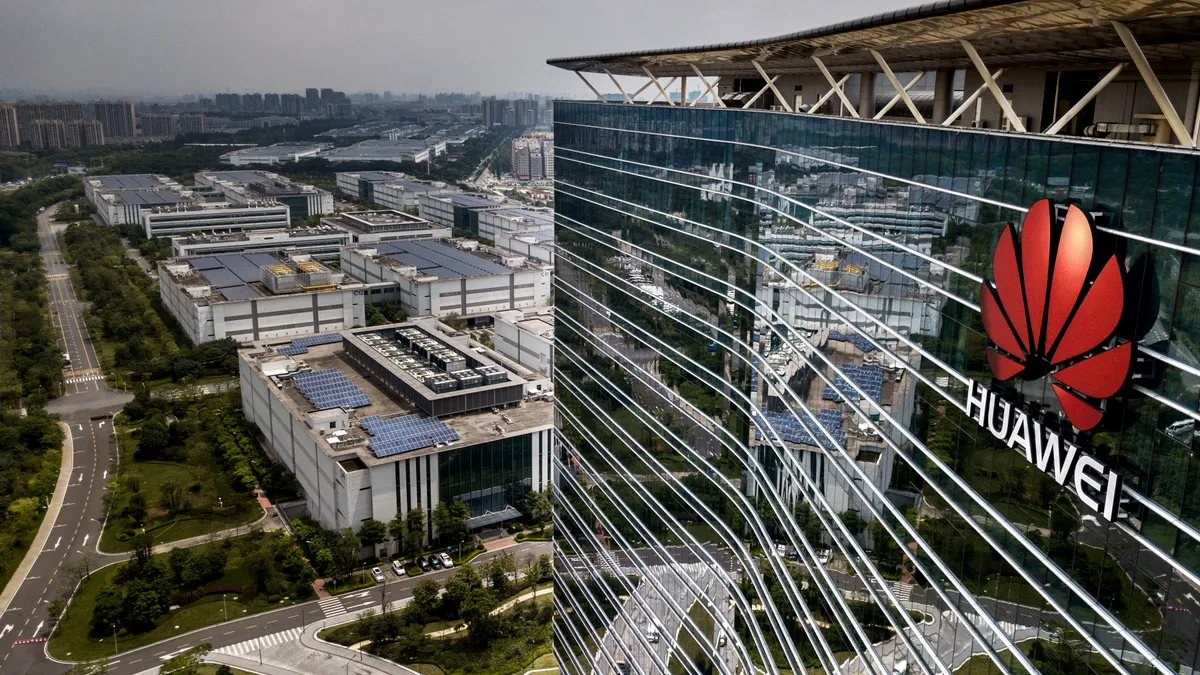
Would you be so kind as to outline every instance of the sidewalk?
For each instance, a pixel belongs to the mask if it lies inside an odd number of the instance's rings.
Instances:
[[[154,555],[165,553],[177,548],[186,548],[206,543],[228,537],[234,537],[246,534],[256,528],[266,532],[282,529],[283,525],[272,507],[265,511],[256,521],[220,531],[156,545],[151,549]],[[101,551],[97,541],[96,550],[102,558],[127,560],[131,552],[114,553]],[[260,499],[260,503],[266,499]]]
[[[66,435],[63,443],[60,470],[54,491],[37,533],[20,564],[0,594],[0,617],[6,612],[13,597],[24,582],[30,570],[45,546],[52,531],[64,501],[73,469],[73,440],[69,425],[61,421],[59,425]]]

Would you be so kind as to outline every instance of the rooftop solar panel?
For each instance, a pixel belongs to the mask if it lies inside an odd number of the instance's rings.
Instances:
[[[243,286],[244,282],[235,274],[229,270],[224,268],[214,268],[201,271],[201,274],[213,285],[220,288],[235,286]]]
[[[260,281],[260,270],[259,266],[251,262],[241,255],[218,256],[220,261],[244,282],[248,283]]]
[[[255,253],[251,254],[245,254],[243,257],[252,263],[258,266],[271,265],[278,264],[280,261],[273,256],[262,253]]]
[[[259,293],[252,288],[243,284],[244,285],[225,287],[219,289],[222,295],[228,300],[242,300],[255,299],[261,297]]]
[[[194,269],[201,270],[218,268],[224,266],[214,257],[204,257],[200,258],[195,258],[188,261]]]

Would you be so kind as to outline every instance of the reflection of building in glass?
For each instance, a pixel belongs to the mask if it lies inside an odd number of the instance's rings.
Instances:
[[[556,656],[570,673],[956,673],[977,665],[1003,673],[1191,674],[1200,664],[1200,359],[1200,202],[1194,200],[1200,40],[1169,28],[1200,21],[1200,9],[1141,1],[1080,6],[1022,0],[1000,3],[941,3],[751,43],[552,60],[598,86],[596,100],[555,104],[555,386],[559,424],[555,525],[559,582]],[[1021,306],[1027,336],[1053,321],[1101,323],[1121,311],[1075,308],[1114,253],[1124,266],[1124,314],[1089,348],[1054,365],[1044,351],[1009,345],[1029,379],[995,377],[1005,366],[983,326],[985,279],[1022,279],[1005,312]],[[1078,259],[993,258],[1002,227],[1023,222],[1032,203],[1055,199],[1046,231],[1061,231],[1068,199],[1091,216],[1095,235],[1032,248]],[[1133,373],[1102,400],[1054,377],[1136,341]],[[703,96],[695,106],[647,103],[654,85],[610,96],[609,76],[683,78]],[[1105,416],[1092,430],[1074,429],[1064,411],[1074,396]],[[986,403],[988,412],[969,416],[969,391]]]

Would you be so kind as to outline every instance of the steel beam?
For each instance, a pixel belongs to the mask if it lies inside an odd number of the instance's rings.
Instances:
[[[774,83],[778,76],[770,79],[758,61],[751,60],[751,63],[762,77],[767,81],[767,86],[773,91],[780,103],[788,113],[793,112],[791,105],[783,96],[781,92],[776,88]]]
[[[607,74],[614,85],[623,96],[627,104],[632,104],[633,102],[629,95],[627,94],[613,75],[609,70],[605,68],[604,71]]]
[[[1123,62],[1118,64],[1113,68],[1083,97],[1042,133],[1048,135],[1055,135],[1079,113],[1089,103],[1120,74],[1127,64]]]
[[[674,103],[667,94],[663,87],[659,83],[657,78],[649,70],[647,66],[643,66],[642,69],[653,81],[654,86],[659,90],[660,94],[666,98],[669,105],[674,106]],[[657,95],[650,101],[652,102],[657,99]]]
[[[723,108],[726,107],[715,88],[719,82],[720,77],[718,76],[710,83],[694,63],[689,64],[698,77],[706,84],[706,92],[690,105],[694,106],[704,95],[711,93],[718,106]]]
[[[892,107],[902,99],[898,92],[884,107],[872,117],[876,120],[881,119]],[[926,72],[921,70],[903,89],[904,93],[908,91],[925,76]]]
[[[1137,42],[1126,26],[1120,22],[1113,21],[1112,26],[1124,44],[1132,60],[1146,84],[1164,116],[1181,144],[1189,146],[1195,145],[1191,135],[1183,123]]]
[[[970,108],[981,95],[989,88],[986,82],[981,85],[969,96],[965,98],[958,108],[941,123],[941,126],[948,126],[952,125],[954,121]],[[993,80],[998,79],[1004,72],[1004,68],[999,68],[992,75]]]
[[[923,124],[927,123],[925,119],[909,96],[906,87],[901,84],[888,64],[881,54],[875,50],[869,50],[894,88],[898,95],[905,103],[910,112],[918,123]]]
[[[966,40],[959,40],[968,56],[983,79],[986,85],[1001,108],[1005,117],[1016,131],[1022,133],[1027,132],[1023,124],[991,75],[975,48]]]
[[[749,108],[758,98],[770,88],[773,88],[773,82],[780,76],[775,76],[774,78],[770,78],[764,86],[750,99],[743,104],[742,108],[745,109]]]
[[[817,102],[812,105],[807,112],[810,114],[814,114],[829,100],[834,96],[836,92],[840,91],[840,87],[852,76],[849,72],[837,81],[836,85],[820,97]]]
[[[860,118],[859,114],[856,108],[849,100],[842,89],[842,84],[848,79],[849,74],[839,81],[835,81],[832,75],[818,56],[814,55],[810,58],[815,62],[825,78],[832,88],[834,93],[839,97],[843,104],[854,118]],[[826,100],[823,97],[822,103]]]
[[[584,77],[580,71],[576,70],[575,73],[583,82],[596,96],[598,100],[602,101],[606,101],[603,95],[601,95],[589,81]]]

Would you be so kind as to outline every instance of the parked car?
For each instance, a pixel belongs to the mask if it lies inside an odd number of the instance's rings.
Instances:
[[[416,563],[422,571],[427,572],[432,569],[431,565],[427,558],[423,556],[416,558]]]
[[[443,569],[444,565],[441,559],[438,555],[434,554],[429,556],[430,562],[434,569],[439,570]]]
[[[385,579],[384,575],[382,571],[379,567],[375,567],[371,569],[371,574],[376,583],[384,583]]]
[[[400,560],[394,560],[390,563],[395,574],[399,577],[403,577],[407,575],[405,567]]]
[[[446,552],[442,552],[437,555],[445,568],[451,568],[455,566],[452,559]]]

